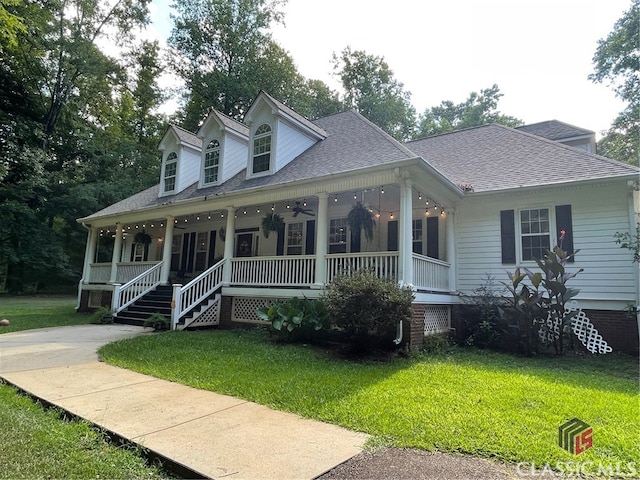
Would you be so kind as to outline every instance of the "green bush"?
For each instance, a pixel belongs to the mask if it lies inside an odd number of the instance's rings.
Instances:
[[[484,282],[474,290],[470,296],[460,294],[461,301],[460,310],[462,319],[461,344],[468,346],[475,346],[481,348],[501,349],[501,345],[505,331],[505,324],[500,317],[500,309],[504,307],[505,301],[501,294],[504,288],[500,289],[496,284],[495,278],[489,274],[485,274]]]
[[[379,278],[369,271],[361,270],[350,276],[340,276],[336,278],[328,285],[324,297],[329,314],[336,326],[344,330],[348,337],[355,351],[364,353],[374,348],[392,348],[398,325],[400,321],[410,322],[412,318],[412,310],[411,305],[414,298],[412,290],[409,286],[401,287],[394,281]]]
[[[285,301],[277,301],[273,305],[261,307],[256,312],[260,319],[270,322],[272,330],[276,331],[282,338],[292,341],[312,342],[322,337],[321,332],[327,329],[330,324],[327,309],[323,301],[314,299],[302,299],[295,297]]]
[[[155,331],[168,330],[170,327],[170,322],[168,318],[158,312],[154,312],[144,321],[143,326],[146,327],[152,327]]]

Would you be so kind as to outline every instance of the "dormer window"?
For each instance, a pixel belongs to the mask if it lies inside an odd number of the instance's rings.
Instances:
[[[174,191],[176,186],[177,164],[177,160],[178,158],[176,152],[171,152],[167,157],[165,162],[164,177],[163,179],[164,183],[164,192],[169,192]]]
[[[208,143],[205,153],[204,172],[204,183],[207,184],[218,182],[218,178],[220,155],[220,144],[218,140],[213,140]]]
[[[253,148],[253,158],[252,173],[256,174],[269,171],[271,167],[271,151],[272,129],[268,124],[262,124],[257,129],[254,135]]]

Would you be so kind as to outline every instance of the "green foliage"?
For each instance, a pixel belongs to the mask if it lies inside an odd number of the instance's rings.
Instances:
[[[97,309],[92,313],[90,318],[90,322],[96,324],[109,324],[113,323],[113,313],[114,313],[112,309],[108,307],[102,306]]]
[[[640,263],[640,222],[636,226],[636,230],[634,234],[627,232],[618,232],[613,236],[616,240],[616,244],[619,244],[621,249],[622,248],[629,250],[633,255],[633,263]]]
[[[583,268],[571,273],[566,270],[566,265],[579,250],[569,254],[557,246],[552,250],[547,252],[542,259],[535,259],[541,272],[533,272],[528,269],[521,270],[517,268],[513,273],[509,273],[510,283],[505,285],[511,294],[508,307],[503,310],[503,318],[506,318],[514,331],[520,346],[526,355],[537,352],[539,339],[547,345],[553,345],[556,354],[562,355],[565,350],[565,336],[572,342],[571,322],[577,312],[568,313],[567,305],[580,291],[569,287],[566,283],[583,270]]]
[[[558,426],[576,416],[593,425],[598,437],[595,447],[580,455],[580,461],[611,464],[633,462],[640,458],[638,402],[638,359],[626,355],[517,357],[495,352],[465,348],[450,349],[444,353],[397,358],[392,361],[351,361],[301,345],[274,345],[262,332],[217,330],[143,336],[119,341],[101,348],[99,354],[106,362],[157,377],[232,396],[373,435],[376,439],[385,438],[395,447],[426,449],[480,456],[511,463],[526,461],[541,465],[563,461],[576,462],[576,457],[557,446]]]
[[[426,109],[420,117],[418,129],[414,138],[419,138],[491,123],[497,123],[512,127],[524,124],[517,118],[505,115],[496,110],[499,100],[503,95],[499,90],[498,84],[487,89],[482,89],[480,93],[472,92],[464,103],[456,104],[449,100],[441,102],[439,106]]]
[[[169,330],[170,326],[170,320],[166,317],[158,312],[153,312],[148,318],[144,320],[143,327],[152,327],[156,331]]]
[[[613,88],[617,96],[628,104],[614,121],[611,128],[598,144],[599,153],[633,165],[637,165],[640,151],[640,78],[637,73],[640,62],[640,53],[638,47],[638,33],[640,29],[640,0],[632,0],[631,6],[614,25],[613,29],[606,38],[598,41],[598,46],[593,58],[594,68],[594,73],[588,76],[592,81],[599,83],[608,82]]]
[[[285,227],[285,223],[283,217],[277,213],[273,212],[264,216],[261,221],[261,226],[264,237],[268,239],[270,232],[275,232],[278,234],[283,234]]]
[[[326,306],[322,300],[312,299],[302,299],[295,297],[284,301],[276,301],[270,306],[265,306],[261,307],[257,310],[257,314],[260,319],[267,321],[271,323],[271,328],[277,332],[281,337],[289,340],[310,342],[321,338],[321,331],[329,328],[329,317]]]
[[[505,301],[502,295],[504,288],[498,288],[494,277],[487,273],[483,282],[478,288],[474,289],[470,296],[461,295],[462,302],[459,308],[463,322],[461,336],[461,340],[464,345],[486,348],[501,349],[505,329],[505,325],[501,318],[500,311],[505,305]]]
[[[358,201],[350,210],[347,216],[347,223],[353,235],[357,235],[359,237],[361,231],[364,231],[365,237],[369,242],[373,240],[373,231],[376,225],[372,212],[368,209],[360,202]]]
[[[339,56],[334,53],[332,61],[336,75],[340,78],[345,94],[344,100],[346,105],[356,110],[383,130],[398,140],[405,140],[412,137],[415,126],[415,108],[410,104],[411,93],[404,90],[404,85],[395,78],[393,72],[383,57],[371,55],[361,50],[353,50],[347,46]]]
[[[387,348],[392,348],[396,331],[400,321],[410,322],[412,318],[412,310],[411,306],[414,296],[410,286],[399,287],[396,281],[378,278],[375,274],[365,270],[360,270],[349,276],[338,276],[327,287],[324,297],[329,314],[337,327],[343,329],[348,336],[355,351],[364,353],[376,347]]]

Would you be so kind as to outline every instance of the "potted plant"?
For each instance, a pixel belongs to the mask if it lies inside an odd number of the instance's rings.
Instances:
[[[142,231],[135,234],[134,239],[134,243],[143,244],[147,246],[151,243],[152,239],[150,235],[145,232],[145,230],[142,230]]]
[[[280,233],[284,232],[285,224],[283,217],[277,213],[273,212],[264,216],[261,222],[261,225],[264,237],[268,239],[270,232]]]
[[[347,216],[347,223],[351,231],[352,237],[352,251],[360,251],[360,244],[361,232],[364,231],[365,238],[370,242],[373,238],[373,230],[376,224],[372,212],[360,202],[357,202],[350,210]]]

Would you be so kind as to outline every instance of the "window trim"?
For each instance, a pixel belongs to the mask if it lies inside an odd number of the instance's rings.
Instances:
[[[548,213],[548,230],[547,235],[549,243],[549,249],[551,249],[555,246],[554,243],[555,238],[557,238],[556,231],[555,205],[534,205],[532,206],[522,207],[515,209],[515,226],[516,248],[516,264],[532,265],[536,265],[536,259],[524,260],[522,241],[525,236],[535,236],[528,234],[522,234],[521,214],[525,211],[539,210],[546,209]],[[544,234],[540,234],[537,236],[541,236]]]
[[[203,152],[200,186],[205,186],[218,185],[220,182],[222,166],[222,148],[223,150],[222,142],[216,138],[212,138],[206,145],[206,147]],[[207,167],[207,156],[213,152],[217,153],[217,161],[216,165]],[[216,169],[215,179],[211,181],[207,181],[207,169]],[[215,142],[217,146],[210,147]]]
[[[259,125],[254,132],[252,138],[250,152],[250,177],[256,177],[269,175],[272,173],[274,165],[274,128],[269,123],[265,122]],[[269,148],[268,152],[261,152],[258,156],[255,151],[256,147],[256,141],[269,138]],[[255,166],[256,158],[264,156],[268,154],[268,168],[257,172],[255,170]],[[263,127],[268,127],[268,131],[260,132]]]
[[[287,223],[286,229],[285,252],[288,257],[290,255],[295,256],[304,255],[305,245],[305,221],[297,221],[295,222]],[[295,225],[299,227],[299,244],[291,244],[290,241],[292,238],[290,234],[291,233],[291,227]],[[290,248],[299,248],[300,253],[290,253]]]
[[[171,152],[167,154],[163,163],[162,174],[162,190],[163,194],[175,194],[177,189],[178,183],[178,156],[175,151],[171,151]],[[175,171],[172,176],[167,176],[167,167],[175,165]],[[173,179],[173,188],[169,190],[166,188],[168,179]]]
[[[331,246],[340,246],[344,245],[345,252],[337,252],[340,253],[349,253],[350,249],[350,240],[348,224],[346,217],[336,217],[334,218],[330,218],[328,224],[328,229],[327,233],[328,237],[328,242],[327,246],[328,248],[328,252],[331,252]],[[331,241],[331,230],[332,228],[331,223],[335,221],[342,221],[344,225],[344,242],[335,243]]]

